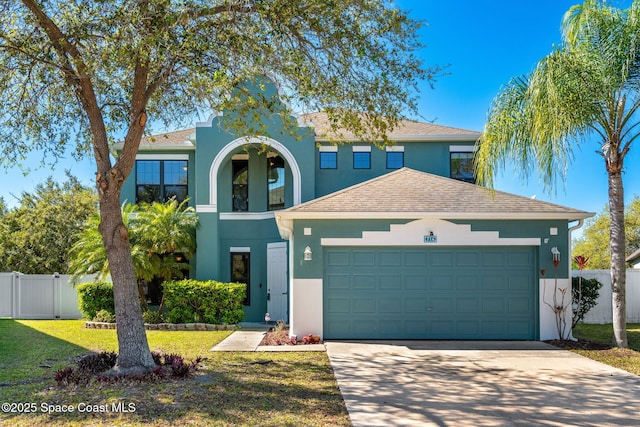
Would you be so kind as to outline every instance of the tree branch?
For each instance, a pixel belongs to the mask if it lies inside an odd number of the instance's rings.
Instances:
[[[44,30],[60,58],[61,63],[59,67],[62,69],[65,79],[75,91],[89,120],[93,137],[94,152],[97,164],[99,170],[108,170],[111,166],[108,143],[104,123],[91,80],[87,73],[87,67],[80,52],[73,44],[69,42],[64,34],[56,24],[42,9],[34,0],[22,0],[23,4],[29,9],[36,19],[40,27]]]

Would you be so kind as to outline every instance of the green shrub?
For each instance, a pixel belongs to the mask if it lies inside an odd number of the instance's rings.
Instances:
[[[111,314],[115,314],[113,290],[113,284],[106,282],[89,282],[78,285],[77,290],[79,302],[79,309],[85,318],[89,319],[93,319],[100,310],[105,310]]]
[[[155,324],[164,323],[165,320],[163,315],[161,312],[157,311],[149,310],[145,310],[143,314],[144,323],[151,324]]]
[[[98,322],[115,323],[115,315],[104,309],[103,309],[99,311],[98,311],[94,317],[93,320],[94,322]]]
[[[602,287],[604,285],[595,278],[591,279],[582,278],[582,286],[581,299],[579,302],[580,296],[580,277],[572,277],[572,293],[573,309],[572,328],[576,326],[592,308],[596,305],[599,294],[599,291]]]
[[[211,281],[182,280],[180,281],[164,282],[164,298],[167,311],[167,320],[172,323],[200,323],[223,324],[234,324],[243,320],[244,316],[243,301],[245,297],[245,284],[237,283],[226,283]]]

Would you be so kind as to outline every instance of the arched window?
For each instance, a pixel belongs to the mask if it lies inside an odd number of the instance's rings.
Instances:
[[[232,207],[233,211],[244,212],[249,210],[248,202],[248,197],[249,193],[248,188],[248,159],[240,159],[236,160],[232,160],[232,175],[233,173],[232,182]]]
[[[267,157],[267,177],[268,199],[268,211],[283,209],[285,206],[285,161],[281,156],[275,153],[270,153]]]

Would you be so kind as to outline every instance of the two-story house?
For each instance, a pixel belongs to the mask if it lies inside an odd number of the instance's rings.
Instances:
[[[474,184],[473,159],[478,132],[405,120],[389,136],[393,144],[382,149],[344,135],[344,144],[333,145],[324,113],[298,115],[296,132],[284,132],[278,115],[262,118],[269,128],[269,137],[252,137],[220,127],[221,113],[189,129],[143,139],[135,166],[122,191],[122,199],[131,202],[188,198],[200,217],[196,255],[192,262],[192,278],[247,283],[246,314],[247,321],[262,321],[268,311],[272,320],[287,319],[292,334],[302,336],[311,333],[331,338],[540,339],[555,337],[555,316],[544,302],[552,297],[553,286],[569,287],[570,222],[581,221],[593,214],[519,196],[487,190]],[[552,247],[560,252],[560,263],[554,268]],[[275,87],[268,85],[266,96],[278,97]]]

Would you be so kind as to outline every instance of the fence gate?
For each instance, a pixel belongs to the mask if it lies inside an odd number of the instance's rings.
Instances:
[[[78,296],[76,290],[71,284],[71,276],[56,273],[52,275],[27,275],[16,272],[11,273],[0,273],[0,317],[26,319],[73,319],[82,317],[78,307]],[[89,275],[82,278],[78,283],[94,280],[95,275]]]

